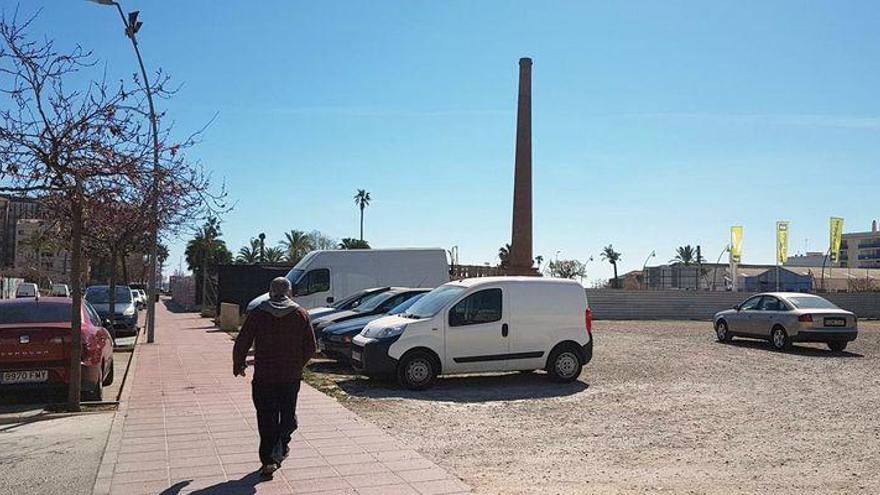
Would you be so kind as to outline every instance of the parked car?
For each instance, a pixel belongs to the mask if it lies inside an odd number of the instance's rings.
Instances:
[[[51,288],[50,296],[55,297],[70,297],[70,293],[69,288],[66,284],[57,283],[52,285],[52,290]]]
[[[714,316],[714,326],[717,339],[722,342],[728,342],[734,337],[742,337],[768,340],[776,350],[788,350],[793,342],[819,342],[827,344],[833,352],[842,352],[848,343],[856,339],[858,334],[856,314],[843,310],[824,298],[814,295],[799,293],[779,293],[758,294],[747,299],[732,309],[719,312]]]
[[[319,318],[312,320],[312,323],[316,339],[320,337],[322,331],[328,326],[361,317],[370,316],[382,315],[386,313],[396,306],[417,294],[427,293],[429,289],[407,288],[396,287],[384,292],[369,297],[364,300],[356,307],[350,310],[335,313]]]
[[[59,297],[1,300],[0,308],[0,390],[41,387],[65,387],[69,382],[69,364],[71,345],[71,299]],[[113,340],[110,334],[103,326],[97,312],[84,300],[81,310],[82,321],[81,328],[83,356],[82,361],[82,387],[84,400],[103,400],[103,386],[113,383]]]
[[[130,289],[131,293],[131,297],[138,311],[146,307],[146,298],[141,295],[140,291],[134,289]]]
[[[115,336],[132,336],[137,334],[138,328],[138,311],[129,286],[121,285],[116,287],[115,302],[115,309],[111,312],[109,301],[109,286],[105,285],[89,286],[85,294],[85,299],[94,307],[101,319],[113,322],[111,330]]]
[[[370,376],[395,376],[402,386],[417,390],[428,388],[439,374],[452,374],[545,369],[554,381],[569,382],[576,380],[582,369],[592,358],[592,317],[582,285],[572,280],[525,277],[486,277],[450,282],[428,293],[402,314],[386,317],[372,322],[353,339],[351,360],[354,367]]]
[[[410,292],[409,297],[387,312],[382,314],[364,316],[351,319],[325,327],[318,338],[319,349],[328,357],[347,360],[351,358],[351,347],[352,339],[363,330],[368,323],[383,317],[403,313],[426,293],[429,289],[422,289],[422,292]]]
[[[375,287],[361,290],[341,300],[326,306],[309,309],[308,314],[312,320],[335,313],[353,309],[361,303],[367,298],[373,295],[390,290],[392,287]]]
[[[15,298],[34,298],[39,296],[39,291],[38,286],[34,283],[19,283],[16,289]]]
[[[383,286],[399,286],[423,288],[433,288],[449,280],[449,267],[445,249],[379,249],[323,250],[312,251],[302,258],[287,275],[294,289],[294,299],[298,304],[307,309],[324,306],[362,289]],[[268,298],[268,292],[252,300],[247,307],[248,312]]]

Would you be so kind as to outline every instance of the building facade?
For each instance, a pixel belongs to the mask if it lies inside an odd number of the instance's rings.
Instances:
[[[56,283],[69,283],[70,257],[69,251],[60,249],[55,241],[59,236],[58,228],[45,221],[38,219],[21,219],[17,221],[15,236],[16,240],[14,252],[14,261],[13,265],[17,272],[27,274],[37,280]]]
[[[15,262],[15,250],[17,238],[17,225],[19,220],[39,218],[40,212],[40,205],[36,200],[27,198],[20,198],[5,196],[0,196],[0,268],[9,268],[14,266]]]
[[[840,262],[839,266],[845,268],[880,268],[880,229],[878,229],[878,222],[874,220],[870,231],[865,232],[845,233],[841,242]]]

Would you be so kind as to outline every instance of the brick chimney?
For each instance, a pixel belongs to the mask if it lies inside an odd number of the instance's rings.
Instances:
[[[519,83],[516,138],[515,169],[512,233],[508,275],[538,275],[533,268],[532,247],[532,160],[531,117],[531,82],[532,62],[531,58],[520,58],[519,63]]]

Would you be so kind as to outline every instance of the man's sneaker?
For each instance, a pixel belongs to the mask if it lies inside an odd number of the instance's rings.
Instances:
[[[274,473],[278,468],[278,464],[270,464],[262,466],[260,473],[263,477],[270,479],[273,478]]]

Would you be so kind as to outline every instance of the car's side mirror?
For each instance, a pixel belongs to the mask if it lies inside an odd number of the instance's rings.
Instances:
[[[737,311],[741,310],[740,309],[740,305],[736,304],[738,305],[735,305],[731,308]]]
[[[334,301],[334,297],[330,296],[326,298],[326,302],[329,303],[333,303]]]
[[[104,318],[101,320],[102,326],[104,326],[105,328],[109,328],[111,327],[111,323],[109,319],[108,318]]]

